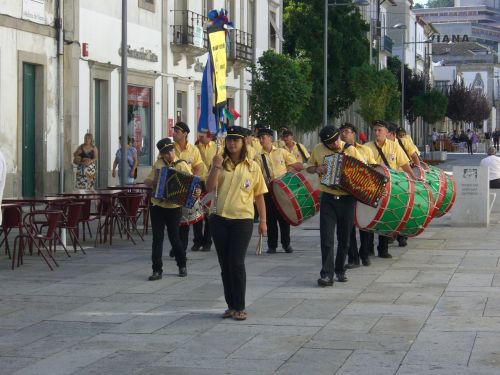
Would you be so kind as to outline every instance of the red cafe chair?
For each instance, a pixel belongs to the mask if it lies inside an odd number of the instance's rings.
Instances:
[[[19,234],[23,234],[23,230],[22,211],[20,206],[7,206],[2,209],[3,214],[2,225],[3,239],[0,246],[5,242],[5,251],[7,255],[11,258],[10,246],[9,245],[8,236],[12,229],[17,229],[19,232]]]

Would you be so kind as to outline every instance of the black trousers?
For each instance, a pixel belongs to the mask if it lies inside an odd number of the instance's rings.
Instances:
[[[367,232],[368,231],[359,230],[360,242],[360,246],[358,251],[356,235],[356,228],[353,224],[353,227],[350,237],[350,241],[348,255],[348,263],[359,264],[360,260],[364,260],[368,259],[370,251],[370,241],[373,248],[373,233]]]
[[[341,274],[345,272],[344,263],[349,247],[350,237],[353,225],[354,218],[355,198],[349,195],[338,198],[334,195],[326,193],[322,193],[320,207],[320,237],[322,261],[322,268],[320,272],[321,277],[333,278],[334,273]],[[338,240],[337,252],[334,263],[334,246],[335,244],[334,237],[335,229]]]
[[[193,227],[193,235],[194,233],[193,241],[194,245],[201,246],[211,246],[212,240],[210,231],[208,215],[205,215],[204,219],[192,225]],[[180,227],[180,238],[185,252],[188,246],[190,226],[184,225]]]
[[[499,138],[494,138],[493,143],[494,141],[494,146],[497,150],[498,152],[499,148]]]
[[[378,255],[388,254],[389,237],[388,237],[380,235],[378,237],[378,244],[377,249]]]
[[[467,146],[467,152],[471,154],[473,154],[472,145],[472,141],[468,141],[466,142]]]
[[[161,274],[163,271],[162,267],[163,265],[162,259],[163,249],[164,231],[166,225],[167,228],[167,234],[173,249],[178,267],[186,267],[186,255],[181,243],[179,235],[179,224],[181,219],[182,211],[181,207],[175,208],[164,208],[159,206],[153,205],[150,209],[151,224],[153,237],[152,244],[152,266],[153,272],[158,272]]]
[[[278,241],[278,223],[280,228],[281,242],[282,246],[285,250],[290,244],[290,225],[285,221],[280,213],[277,209],[274,202],[269,192],[264,195],[266,208],[267,224],[267,243],[269,248],[276,249]]]
[[[253,219],[229,219],[216,215],[210,215],[210,225],[212,229],[213,240],[221,269],[221,274],[224,290],[225,299],[229,309],[233,309],[237,311],[241,311],[245,309],[246,278],[245,259],[246,254],[253,230]]]

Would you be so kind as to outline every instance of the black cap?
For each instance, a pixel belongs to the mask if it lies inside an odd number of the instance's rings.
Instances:
[[[282,137],[293,136],[293,132],[292,131],[287,129],[288,130],[284,130],[282,133]]]
[[[258,135],[259,137],[263,135],[268,135],[272,136],[274,135],[274,131],[272,129],[266,128],[261,128],[260,130],[259,128]]]
[[[259,123],[255,125],[254,128],[254,129],[258,130],[263,129],[268,127],[265,124]]]
[[[339,131],[341,131],[345,129],[349,129],[355,133],[357,133],[357,129],[353,124],[349,123],[346,122],[340,126]]]
[[[247,134],[247,129],[244,128],[240,126],[232,126],[227,129],[226,139],[227,138],[233,138],[237,139],[240,138],[240,139],[244,138]]]
[[[402,127],[398,127],[396,131],[397,134],[406,135],[406,129],[405,129]]]
[[[392,123],[389,123],[387,127],[389,133],[396,133],[397,127],[398,126]]]
[[[247,128],[243,128],[245,133],[245,136],[249,136],[253,134],[252,133],[251,129]]]
[[[374,120],[371,125],[372,127],[379,126],[383,127],[388,128],[388,124],[385,121],[381,120]]]
[[[164,138],[157,142],[156,146],[160,153],[169,151],[174,148],[174,143],[172,142],[170,138]]]
[[[322,142],[327,143],[333,142],[338,139],[338,138],[340,134],[338,129],[333,126],[329,125],[322,128],[319,133],[320,138]]]
[[[176,128],[186,133],[189,133],[190,131],[190,130],[187,124],[183,122],[177,122],[174,126],[174,128]]]

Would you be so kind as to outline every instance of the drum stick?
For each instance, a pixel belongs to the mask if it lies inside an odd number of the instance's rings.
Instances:
[[[261,255],[262,251],[262,244],[263,236],[264,235],[260,234],[259,239],[257,245],[256,251],[256,255]]]

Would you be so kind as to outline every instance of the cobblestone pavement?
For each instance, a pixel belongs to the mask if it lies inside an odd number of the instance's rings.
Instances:
[[[51,273],[37,256],[27,256],[22,267],[13,271],[8,268],[8,259],[2,253],[0,275],[0,374],[79,374],[195,374],[441,374],[500,374],[500,215],[494,214],[490,228],[452,228],[447,217],[433,221],[428,229],[405,248],[389,247],[394,259],[372,258],[372,265],[348,271],[348,283],[335,283],[331,289],[316,287],[320,264],[318,217],[313,218],[292,231],[294,254],[254,255],[257,237],[252,239],[247,258],[247,319],[244,323],[220,319],[225,303],[215,253],[188,252],[188,278],[177,278],[175,263],[167,259],[163,280],[147,282],[150,271],[150,238],[134,247],[119,241],[111,247],[87,248],[87,256],[78,253],[67,259],[62,251],[56,252],[60,268]],[[445,165],[471,163],[471,157],[453,155]]]

